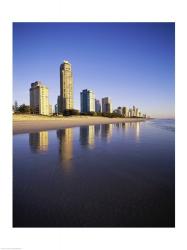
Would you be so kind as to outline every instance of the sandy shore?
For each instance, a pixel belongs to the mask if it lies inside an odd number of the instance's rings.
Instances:
[[[122,122],[131,122],[144,121],[147,119],[139,118],[118,118],[96,117],[85,116],[71,117],[61,117],[63,118],[55,117],[30,116],[14,115],[13,118],[13,134],[17,134],[33,132],[41,131],[58,129],[72,127],[82,126],[86,125],[103,124],[110,124]]]

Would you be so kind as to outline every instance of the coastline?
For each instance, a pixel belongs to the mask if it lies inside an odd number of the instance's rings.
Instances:
[[[145,118],[118,118],[98,117],[84,116],[62,117],[53,117],[31,116],[21,116],[13,115],[13,135],[27,133],[42,131],[60,129],[66,128],[83,126],[99,124],[113,124],[121,122],[142,122],[150,119]]]

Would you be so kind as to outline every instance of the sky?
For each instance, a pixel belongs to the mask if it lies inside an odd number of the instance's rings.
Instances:
[[[113,110],[119,106],[131,107],[134,105],[139,108],[142,112],[152,117],[163,118],[174,118],[175,100],[175,23],[13,23],[13,101],[17,100],[19,105],[24,103],[29,105],[29,90],[31,83],[38,80],[43,82],[49,89],[49,102],[54,106],[57,102],[57,97],[60,92],[60,65],[64,60],[68,60],[72,66],[74,85],[74,108],[80,109],[80,92],[84,89],[89,89],[95,92],[96,98],[101,100],[102,97],[110,97],[112,101]]]

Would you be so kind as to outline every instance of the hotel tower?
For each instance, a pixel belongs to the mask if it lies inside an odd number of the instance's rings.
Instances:
[[[60,65],[60,98],[59,113],[63,113],[64,110],[68,110],[73,109],[73,80],[71,64],[67,61],[64,61],[63,64]]]

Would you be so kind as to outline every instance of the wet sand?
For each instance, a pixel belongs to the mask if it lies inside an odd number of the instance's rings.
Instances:
[[[83,117],[70,117],[56,118],[48,117],[50,118],[42,117],[36,117],[32,118],[31,116],[25,117],[26,118],[19,116],[18,117],[14,116],[13,119],[13,134],[17,134],[33,132],[58,129],[62,128],[66,128],[73,127],[88,125],[101,124],[110,124],[122,122],[131,122],[144,121],[147,119],[141,118],[117,118],[97,117],[87,117],[89,116]]]

